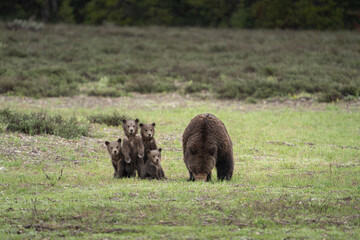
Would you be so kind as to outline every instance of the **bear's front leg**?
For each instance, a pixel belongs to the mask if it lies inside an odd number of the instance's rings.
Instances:
[[[130,163],[131,162],[130,151],[129,147],[126,143],[126,145],[124,144],[126,146],[123,146],[122,150],[121,150],[124,156],[124,159],[126,163]]]
[[[143,159],[144,157],[144,146],[141,142],[139,145],[138,158],[139,158]]]

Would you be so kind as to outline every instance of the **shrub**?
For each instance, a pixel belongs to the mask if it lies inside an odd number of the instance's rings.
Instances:
[[[267,77],[269,78],[263,79],[243,80],[245,79],[226,80],[223,84],[218,87],[216,91],[220,99],[221,98],[226,98],[233,99],[231,98],[240,99],[244,99],[248,97],[252,97],[256,98],[261,99],[278,96],[283,96],[288,94],[292,94],[296,92],[295,88],[289,83],[279,82],[276,78],[272,77]]]
[[[344,86],[340,89],[341,95],[345,97],[348,96],[353,96],[358,97],[359,95],[359,90],[356,86],[352,85],[347,85],[349,86]]]
[[[199,92],[205,90],[210,90],[211,86],[210,84],[198,82],[189,81],[186,85],[185,88],[185,93],[192,93]]]
[[[226,82],[219,87],[218,87],[216,91],[219,97],[219,98],[234,99],[243,99],[252,94],[254,90],[252,89],[248,89],[248,86],[243,82],[230,81],[226,81]]]
[[[167,79],[154,79],[154,77],[150,76],[143,76],[145,77],[141,79],[138,77],[126,83],[125,88],[125,90],[131,92],[148,93],[152,93],[169,92],[176,91],[177,89],[173,82],[167,81]]]
[[[57,115],[51,116],[44,112],[33,112],[29,114],[21,113],[13,111],[9,109],[0,110],[0,121],[7,126],[5,130],[15,132],[21,132],[32,135],[45,134],[55,135],[66,138],[75,138],[81,136],[87,136],[89,131],[88,124],[81,123],[77,120],[75,116],[68,119],[63,118],[61,115]]]
[[[90,122],[91,123],[105,124],[109,126],[118,126],[122,124],[122,119],[130,119],[126,115],[118,113],[119,112],[114,112],[111,114],[97,114],[88,116],[87,118]]]
[[[14,78],[6,77],[0,77],[0,93],[5,93],[14,91],[16,87],[19,83],[18,84],[18,79]]]
[[[83,85],[81,91],[86,94],[90,96],[95,96],[114,97],[119,97],[125,95],[125,94],[121,88],[122,88],[122,84],[119,84],[113,81],[112,82],[109,77],[105,76],[103,78],[102,76],[98,82],[90,82]]]
[[[326,92],[322,93],[321,97],[319,99],[320,102],[332,102],[340,100],[342,97],[340,92],[335,89],[331,89]]]
[[[27,53],[15,48],[10,48],[9,50],[8,48],[7,54],[6,52],[7,56],[12,57],[22,58],[26,58],[28,55]]]
[[[250,104],[256,104],[257,103],[257,99],[253,97],[249,97],[245,99],[245,103]]]
[[[39,98],[40,97],[49,97],[68,96],[72,96],[78,93],[78,86],[77,82],[81,82],[81,78],[75,74],[69,72],[65,69],[61,68],[39,68],[35,69],[31,69],[30,71],[20,73],[19,78],[24,80],[18,82],[20,83],[15,87],[15,91],[22,95],[26,96]]]

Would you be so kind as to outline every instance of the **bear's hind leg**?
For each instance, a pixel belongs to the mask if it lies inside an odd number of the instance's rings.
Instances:
[[[231,153],[227,153],[219,154],[216,166],[217,172],[217,176],[219,180],[231,180],[233,173],[234,166],[234,162],[232,154],[232,151]]]
[[[191,171],[189,171],[189,177],[188,181],[195,181],[195,179]]]
[[[207,181],[206,179],[207,182],[211,181],[211,172],[210,172],[207,177]]]

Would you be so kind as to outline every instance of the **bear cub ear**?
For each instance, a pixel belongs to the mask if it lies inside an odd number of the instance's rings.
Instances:
[[[138,123],[139,121],[139,119],[135,119],[135,122]]]
[[[143,123],[140,123],[139,126],[142,127],[143,125]]]
[[[109,141],[105,141],[105,145],[107,146],[111,143]]]
[[[153,124],[151,125],[155,127],[156,124],[155,123],[151,123]]]
[[[117,141],[118,143],[122,143],[120,142],[122,141],[120,137]]]
[[[159,148],[158,151],[161,152],[162,150],[162,148]]]
[[[128,121],[126,119],[122,119],[122,122],[125,123]]]

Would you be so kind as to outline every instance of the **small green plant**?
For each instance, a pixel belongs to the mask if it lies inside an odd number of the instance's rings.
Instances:
[[[26,58],[28,55],[27,53],[21,50],[14,48],[10,48],[9,50],[8,48],[7,54],[6,52],[7,56],[12,57],[22,58]]]
[[[105,76],[103,78],[102,76],[98,82],[92,82],[85,84],[82,88],[85,93],[90,96],[94,96],[113,97],[119,97],[125,95],[127,95],[120,88],[121,85],[117,84],[112,84],[109,77]]]
[[[7,108],[0,110],[0,117],[1,123],[6,125],[5,131],[17,132],[21,132],[32,135],[46,134],[55,135],[66,138],[74,138],[82,136],[87,136],[89,132],[89,128],[88,124],[84,123],[80,123],[75,116],[68,119],[64,118],[60,115],[49,116],[45,111],[39,112],[33,112],[29,114],[22,113],[11,110]]]
[[[141,79],[137,77],[134,79],[128,82],[125,86],[125,90],[129,92],[150,93],[172,92],[177,89],[173,82],[167,81],[167,79],[156,79],[155,77],[151,76],[146,76],[142,78]]]
[[[318,102],[334,102],[338,101],[343,98],[342,97],[341,93],[335,89],[331,89],[326,92],[324,92],[318,100],[320,101]]]
[[[0,93],[6,93],[15,91],[16,87],[18,86],[19,82],[17,78],[5,77],[0,77]]]
[[[211,85],[206,83],[196,82],[190,81],[186,84],[185,89],[185,93],[190,93],[188,94],[204,91],[209,91],[211,89]]]
[[[258,102],[256,98],[252,97],[248,97],[245,99],[245,103],[252,104],[256,104]]]
[[[123,114],[121,114],[118,112],[115,111],[111,114],[103,114],[101,113],[88,116],[87,118],[90,122],[91,123],[105,124],[109,126],[118,126],[122,124],[122,119],[129,119],[129,117]]]

